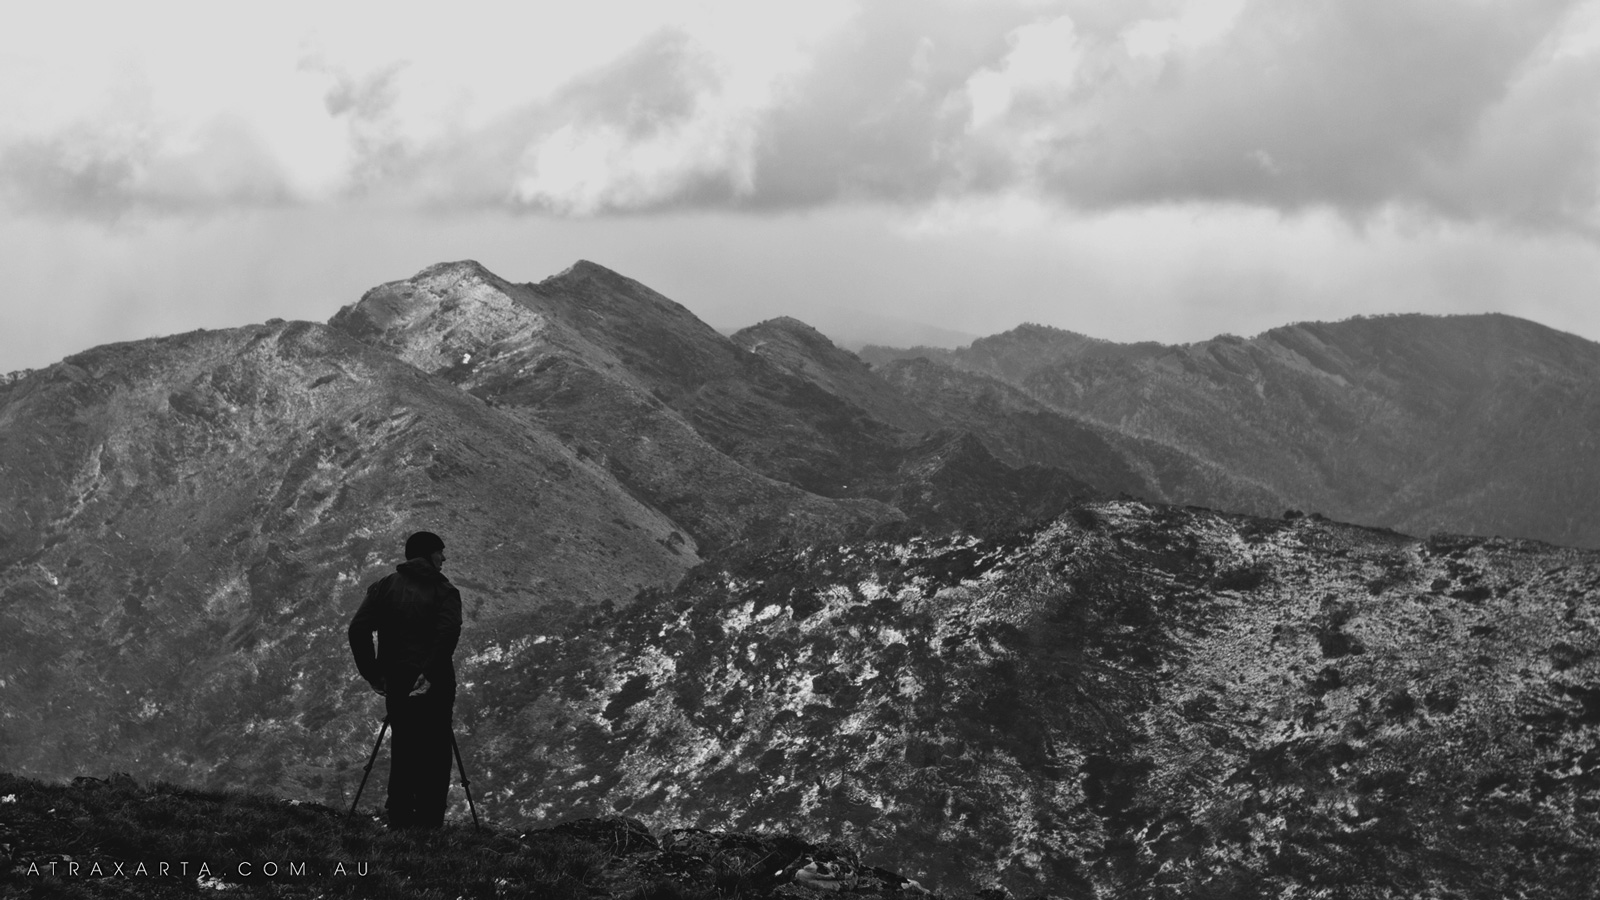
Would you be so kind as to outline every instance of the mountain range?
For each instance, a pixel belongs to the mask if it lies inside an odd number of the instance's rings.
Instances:
[[[1270,515],[1293,507],[1418,534],[1436,531],[1513,535],[1575,546],[1600,547],[1600,467],[1593,464],[1600,426],[1600,345],[1515,317],[1493,314],[1453,316],[1398,315],[1284,326],[1249,339],[1227,336],[1184,346],[1111,343],[1053,328],[1026,326],[952,350],[864,348],[861,355],[919,399],[940,404],[965,373],[969,408],[986,403],[1007,408],[1007,418],[1062,416],[1101,430],[1146,481],[1145,497]],[[1048,460],[1056,445],[996,437],[1014,462]]]
[[[283,321],[98,347],[0,384],[0,771],[51,779],[95,771],[347,803],[380,714],[350,665],[343,630],[364,586],[390,569],[405,533],[424,528],[446,535],[450,575],[466,597],[458,729],[488,816],[537,822],[622,813],[660,828],[768,829],[859,844],[874,862],[948,886],[1076,896],[1275,896],[1289,884],[1360,884],[1373,897],[1447,883],[1471,897],[1595,878],[1597,608],[1600,472],[1590,461],[1599,422],[1600,345],[1506,316],[1392,317],[1306,324],[1177,347],[1112,343],[1031,325],[952,349],[844,351],[804,322],[779,317],[725,336],[650,288],[588,261],[537,283],[513,284],[466,260],[376,287],[325,324]]]

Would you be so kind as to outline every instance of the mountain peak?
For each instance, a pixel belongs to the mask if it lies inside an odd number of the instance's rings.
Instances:
[[[788,315],[781,315],[758,323],[756,327],[765,325],[819,334],[821,333],[808,323]]]
[[[604,266],[587,259],[580,258],[554,277],[562,277],[570,274],[585,275],[593,274],[608,275],[616,277],[622,277],[619,273]]]
[[[365,292],[357,302],[343,307],[331,317],[328,324],[359,339],[394,352],[407,342],[402,333],[418,328],[443,333],[459,327],[465,322],[478,320],[469,332],[505,331],[506,321],[523,319],[511,309],[513,286],[473,259],[432,264],[407,279],[384,283]],[[423,353],[416,348],[399,354],[408,362],[430,372],[437,369],[443,343],[434,340]]]
[[[837,346],[825,335],[807,323],[789,316],[780,316],[740,330],[731,336],[732,341],[751,353],[761,357],[781,371],[810,382],[837,397],[844,399],[881,420],[909,432],[923,432],[937,426],[937,422],[879,376],[857,355]]]
[[[787,315],[765,320],[736,332],[733,337],[736,342],[742,343],[779,337],[799,340],[814,347],[838,348],[833,341],[816,328],[801,320]],[[741,335],[747,336],[749,340],[741,339]]]
[[[538,282],[535,286],[540,288],[569,287],[576,284],[587,283],[595,283],[613,289],[630,289],[631,293],[641,291],[656,295],[656,292],[639,282],[605,266],[586,259],[580,259],[561,271]]]
[[[821,332],[801,320],[787,316],[779,316],[742,329],[731,335],[731,340],[751,352],[766,358],[781,369],[815,381],[822,370],[866,372],[867,368],[855,355],[838,347]]]
[[[537,297],[570,306],[574,305],[602,315],[636,318],[645,314],[656,327],[672,322],[671,328],[693,330],[701,340],[706,340],[716,332],[700,321],[690,310],[641,282],[592,261],[581,259],[559,273],[527,286]]]
[[[1025,322],[1007,331],[974,341],[970,346],[971,351],[981,352],[983,348],[1001,346],[1011,347],[1024,346],[1043,348],[1058,352],[1064,350],[1069,351],[1088,346],[1111,344],[1115,342],[1052,326],[1035,323]]]
[[[1020,335],[1045,337],[1058,339],[1063,337],[1084,338],[1088,336],[1067,329],[1035,322],[1024,322],[1007,331],[1000,334],[1005,335]],[[1090,340],[1101,340],[1093,338],[1087,338]]]
[[[499,278],[475,259],[463,259],[461,260],[440,262],[426,267],[413,276],[413,280],[447,274],[478,275],[482,277]]]

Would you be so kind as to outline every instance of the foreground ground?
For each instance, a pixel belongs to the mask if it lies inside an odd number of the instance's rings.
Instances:
[[[783,835],[754,835],[678,829],[657,835],[628,818],[587,819],[527,832],[455,821],[439,832],[389,832],[370,816],[350,818],[325,806],[244,793],[194,791],[163,784],[143,786],[126,777],[80,779],[58,786],[0,773],[0,895],[73,898],[222,896],[436,898],[636,898],[640,900],[807,897],[843,892],[858,896],[897,897],[932,896],[914,882],[863,864],[847,846],[810,843]]]

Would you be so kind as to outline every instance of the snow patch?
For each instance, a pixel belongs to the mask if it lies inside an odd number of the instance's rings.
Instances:
[[[867,580],[857,583],[857,590],[867,601],[873,601],[891,596],[887,588],[871,580]]]

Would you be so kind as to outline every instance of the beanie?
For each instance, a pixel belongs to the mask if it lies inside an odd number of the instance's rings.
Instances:
[[[420,531],[410,535],[405,542],[405,558],[409,560],[422,557],[426,557],[437,551],[444,549],[444,542],[440,537],[433,533],[425,531]]]

